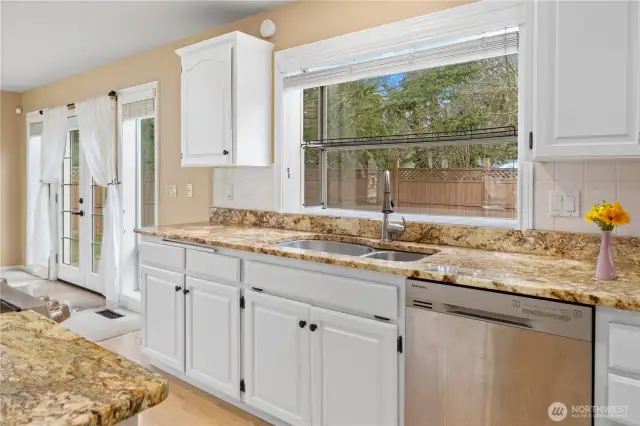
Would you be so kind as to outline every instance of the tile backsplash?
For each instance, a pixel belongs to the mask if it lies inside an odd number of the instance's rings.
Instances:
[[[534,163],[534,229],[572,232],[599,233],[596,225],[587,223],[584,217],[587,210],[594,204],[604,200],[612,202],[619,200],[632,216],[632,222],[615,230],[618,235],[640,236],[640,160],[586,160],[588,161]],[[568,217],[551,217],[549,210],[549,192],[554,189],[560,189],[564,191],[580,190],[580,216],[576,218]]]
[[[590,161],[534,163],[534,229],[587,233],[599,233],[596,225],[587,223],[584,217],[587,208],[603,200],[612,201],[620,201],[632,216],[632,223],[616,230],[617,235],[640,236],[640,160],[620,160]],[[271,166],[262,168],[215,168],[213,174],[213,205],[219,207],[260,210],[277,210],[273,192],[275,168]],[[580,211],[578,217],[551,217],[549,210],[549,191],[559,189],[566,191],[576,190],[580,191]],[[232,185],[233,200],[227,199],[226,187]]]

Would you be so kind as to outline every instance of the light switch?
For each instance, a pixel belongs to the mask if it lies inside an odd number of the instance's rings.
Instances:
[[[579,211],[580,203],[580,191],[571,191],[567,192],[560,190],[552,190],[550,193],[550,198],[549,213],[551,216],[568,217],[579,217],[580,213]]]
[[[193,198],[193,184],[187,184],[187,197],[191,198],[192,196]]]
[[[229,184],[225,185],[225,197],[227,201],[232,201],[233,199],[233,185]]]
[[[563,202],[563,210],[570,213],[575,212],[575,200],[574,196],[570,195],[568,195],[564,197]]]
[[[549,202],[550,210],[549,214],[552,216],[560,216],[562,212],[563,198],[562,191],[558,190],[551,190],[549,199],[550,198]]]

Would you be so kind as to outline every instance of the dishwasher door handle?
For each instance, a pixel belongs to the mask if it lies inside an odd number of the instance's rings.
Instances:
[[[481,320],[511,326],[515,326],[530,329],[534,329],[534,327],[531,320],[482,310],[472,309],[460,306],[445,304],[445,312],[449,314],[465,317],[476,320]]]

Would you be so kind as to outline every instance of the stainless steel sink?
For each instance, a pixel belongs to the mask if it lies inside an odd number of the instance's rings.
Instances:
[[[278,244],[278,246],[292,248],[317,251],[335,254],[345,255],[364,258],[375,259],[399,262],[411,262],[419,260],[431,255],[426,253],[416,253],[385,250],[380,250],[364,245],[340,242],[333,241],[313,240],[295,240],[297,241],[286,242]]]
[[[329,253],[353,256],[360,256],[375,252],[375,249],[367,246],[355,244],[331,241],[313,240],[298,240],[277,244],[281,247],[285,247],[318,251]]]
[[[411,262],[419,260],[430,255],[431,254],[417,253],[404,252],[394,251],[375,251],[375,252],[361,256],[362,258],[383,260],[401,262]]]

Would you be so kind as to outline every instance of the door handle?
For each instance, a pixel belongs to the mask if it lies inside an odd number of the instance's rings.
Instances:
[[[71,211],[72,216],[73,215],[77,215],[83,217],[84,215],[84,211],[82,210],[78,210],[80,211]]]

